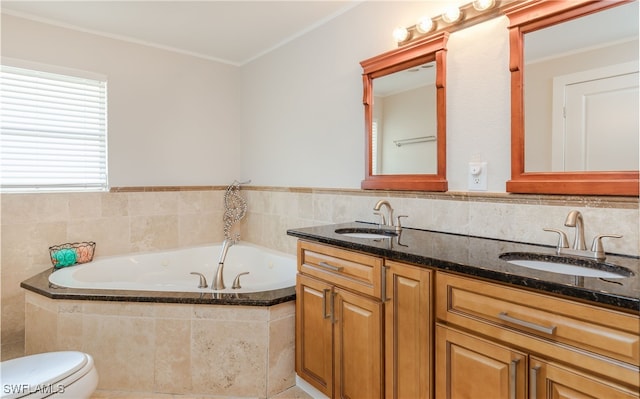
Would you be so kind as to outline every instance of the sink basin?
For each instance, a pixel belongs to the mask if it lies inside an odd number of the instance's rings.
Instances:
[[[623,267],[586,258],[585,259],[532,253],[519,253],[514,252],[501,254],[500,258],[512,264],[532,269],[562,274],[585,277],[592,277],[609,279],[626,278],[635,275],[632,271]]]
[[[386,239],[391,238],[397,236],[397,232],[393,231],[376,228],[341,228],[335,230],[336,233],[347,237],[366,239]]]

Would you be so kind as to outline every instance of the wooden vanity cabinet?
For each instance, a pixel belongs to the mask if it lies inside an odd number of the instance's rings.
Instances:
[[[439,272],[436,277],[436,382],[436,398],[480,397],[503,398],[638,398],[639,382],[640,321],[638,316],[475,279]]]
[[[527,368],[527,354],[460,331],[452,328],[436,325],[436,398],[451,398],[524,399],[528,397],[525,388],[526,384],[524,380]]]
[[[531,376],[530,385],[530,398],[537,398],[562,399],[573,399],[608,398],[627,399],[638,398],[638,391],[632,392],[621,389],[608,381],[563,365],[550,362],[532,356],[530,360],[530,372]]]
[[[383,308],[380,296],[383,259],[320,244],[298,241],[298,264],[296,314],[296,371],[299,376],[330,398],[383,398]]]
[[[385,310],[385,399],[411,399],[415,398],[428,399],[433,398],[433,347],[433,333],[432,290],[431,286],[433,273],[431,270],[402,263],[386,260],[386,285],[384,302]]]
[[[379,398],[432,399],[432,337],[433,319],[431,307],[431,290],[432,274],[430,270],[326,245],[300,240],[298,244],[298,264],[296,314],[296,373],[330,398],[372,399]]]

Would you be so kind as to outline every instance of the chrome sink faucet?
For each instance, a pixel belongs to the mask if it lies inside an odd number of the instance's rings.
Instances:
[[[224,264],[227,254],[228,250],[234,243],[234,241],[226,238],[223,242],[216,273],[212,282],[212,290],[221,290],[226,288],[224,282],[223,274],[224,268]]]
[[[545,228],[543,230],[556,233],[559,235],[557,247],[557,254],[562,255],[571,255],[592,258],[603,261],[607,258],[602,243],[602,238],[608,237],[621,239],[622,235],[614,234],[600,234],[595,236],[592,243],[591,249],[587,251],[584,232],[584,222],[582,214],[576,210],[571,210],[566,218],[564,225],[568,227],[575,227],[575,233],[573,247],[569,248],[567,236],[563,231],[557,229]]]
[[[575,233],[573,245],[573,250],[586,250],[586,246],[584,234],[584,224],[582,215],[579,211],[574,210],[570,211],[565,220],[564,225],[568,227],[575,227]]]
[[[405,215],[401,215],[397,216],[395,225],[393,219],[393,214],[394,210],[388,200],[379,200],[375,205],[373,209],[375,214],[380,215],[381,221],[380,225],[382,226],[395,227],[396,232],[400,232],[402,228],[401,222],[401,218],[409,216]],[[388,217],[385,218],[384,214],[380,211],[384,207],[386,207]]]
[[[379,214],[381,218],[381,225],[393,227],[393,209],[390,203],[386,200],[379,200],[375,205],[373,209],[375,214]],[[385,218],[384,214],[380,212],[383,207],[386,207],[388,216],[389,217]]]

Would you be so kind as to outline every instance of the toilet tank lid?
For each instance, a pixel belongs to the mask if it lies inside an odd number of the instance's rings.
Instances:
[[[58,391],[61,387],[56,386],[56,383],[82,369],[90,360],[89,355],[76,351],[61,351],[36,354],[1,362],[0,377],[2,384],[2,399],[9,398],[16,398],[46,390],[52,393]]]

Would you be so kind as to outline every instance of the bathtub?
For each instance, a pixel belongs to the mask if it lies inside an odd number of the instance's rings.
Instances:
[[[221,245],[215,245],[159,252],[97,258],[92,262],[63,268],[52,273],[50,268],[20,283],[25,290],[25,352],[29,354],[61,350],[83,350],[93,356],[100,374],[98,389],[154,394],[183,394],[193,396],[211,395],[217,397],[271,397],[295,385],[294,359],[295,325],[295,257],[250,244],[241,242],[229,248],[225,264],[225,290],[213,291],[210,286],[217,267]],[[247,271],[251,274],[241,276],[242,289],[230,289],[235,275]],[[204,273],[210,288],[198,289],[199,277],[190,272]]]
[[[241,242],[229,248],[224,266],[224,275],[225,289],[213,291],[211,287],[212,279],[216,272],[222,244],[158,252],[99,258],[91,262],[60,269],[50,274],[49,281],[54,286],[81,289],[118,290],[205,293],[209,292],[224,293],[251,293],[269,291],[295,286],[296,264],[295,257],[251,244]],[[199,288],[200,277],[192,272],[203,274],[207,280],[208,288]],[[232,284],[236,276],[246,272],[250,273],[239,277],[241,288],[233,289]]]

